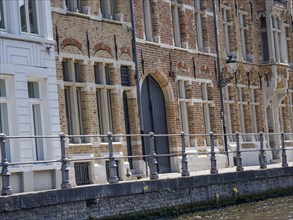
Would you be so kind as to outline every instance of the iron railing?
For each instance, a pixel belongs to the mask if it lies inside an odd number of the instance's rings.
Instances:
[[[217,154],[227,154],[229,159],[229,154],[236,155],[235,162],[236,170],[237,172],[244,171],[244,167],[242,163],[242,152],[257,152],[259,159],[259,169],[267,169],[266,158],[266,152],[269,151],[273,152],[276,151],[281,157],[281,167],[288,167],[287,154],[287,150],[293,150],[293,148],[287,148],[285,143],[288,136],[293,143],[293,133],[269,133],[249,134],[241,134],[237,132],[232,134],[225,134],[228,136],[235,136],[236,144],[236,150],[220,151],[215,150],[215,144],[214,139],[223,138],[224,134],[215,134],[211,132],[208,134],[186,134],[183,132],[180,134],[155,134],[152,132],[148,134],[136,134],[114,135],[110,132],[106,135],[66,135],[62,133],[58,136],[6,136],[4,133],[0,134],[1,160],[1,168],[2,186],[1,195],[12,195],[12,190],[10,182],[10,176],[9,167],[17,165],[36,164],[61,163],[61,177],[62,179],[61,188],[71,188],[72,186],[69,177],[69,162],[85,162],[104,159],[108,160],[106,172],[107,172],[107,177],[110,184],[119,182],[117,171],[117,159],[141,158],[145,158],[150,171],[149,178],[152,179],[158,179],[159,177],[157,166],[158,166],[157,157],[167,157],[181,156],[181,176],[188,176],[190,175],[187,155],[210,155],[210,174],[214,174],[218,173],[217,162]],[[61,158],[57,160],[29,161],[25,162],[8,162],[6,155],[6,150],[5,146],[6,140],[13,139],[23,139],[25,138],[59,138],[60,142]],[[66,156],[66,138],[72,138],[74,137],[100,137],[98,138],[107,137],[108,139],[108,149],[109,155],[104,157],[93,157],[73,159],[68,159]],[[149,138],[150,144],[149,143],[150,154],[146,155],[118,156],[114,156],[113,145],[113,136],[118,137],[140,137]],[[181,152],[165,154],[156,154],[155,147],[155,137],[181,138]],[[206,137],[210,139],[210,151],[202,152],[186,152],[185,140],[186,136],[199,137]],[[241,149],[241,136],[246,136],[248,135],[254,136],[259,135],[260,149]],[[265,149],[265,145],[269,142],[264,140],[273,135],[280,138],[280,142],[281,148],[269,148]],[[90,184],[89,178],[86,176],[81,178],[81,184],[86,184],[85,177]],[[82,167],[83,171],[89,167]]]

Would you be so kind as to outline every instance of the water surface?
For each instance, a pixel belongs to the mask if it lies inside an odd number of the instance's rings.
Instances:
[[[246,220],[271,220],[275,219],[282,220],[293,220],[293,196],[284,197],[280,198],[270,199],[263,201],[242,204],[224,208],[216,210],[194,213],[184,215],[174,218],[174,220],[184,220],[201,219],[224,220],[224,219],[231,220],[237,219]]]

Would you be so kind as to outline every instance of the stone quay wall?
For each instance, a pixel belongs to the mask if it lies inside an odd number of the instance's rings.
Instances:
[[[20,219],[24,220],[43,219],[96,219],[138,212],[150,211],[162,208],[169,208],[175,206],[194,204],[214,200],[217,196],[222,200],[233,197],[233,193],[237,192],[241,196],[267,192],[273,190],[280,190],[289,188],[293,188],[293,167],[252,171],[248,171],[209,175],[156,180],[130,182],[108,185],[91,185],[67,189],[20,194],[4,197],[0,197],[0,219],[5,220]]]

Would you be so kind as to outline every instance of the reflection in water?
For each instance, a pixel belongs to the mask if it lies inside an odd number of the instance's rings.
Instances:
[[[291,197],[287,197],[272,199],[270,199],[263,201],[253,203],[249,203],[238,205],[233,206],[221,209],[195,213],[183,215],[174,219],[178,220],[182,220],[203,219],[209,219],[216,220],[223,219],[232,220],[236,219],[247,220],[270,220],[274,219],[283,220],[293,220],[293,196],[289,196]]]

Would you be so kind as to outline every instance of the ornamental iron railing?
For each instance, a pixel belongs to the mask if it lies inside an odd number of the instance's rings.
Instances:
[[[11,174],[8,169],[14,166],[61,163],[61,177],[62,179],[61,188],[71,188],[69,162],[74,162],[75,176],[77,185],[81,185],[90,184],[90,165],[89,161],[106,160],[106,173],[107,179],[110,184],[119,182],[117,163],[119,159],[141,159],[145,159],[147,166],[146,173],[149,169],[149,179],[156,179],[160,178],[158,171],[158,163],[157,159],[160,157],[174,157],[179,156],[181,160],[181,176],[190,176],[188,161],[188,156],[197,155],[206,155],[210,157],[210,174],[218,174],[217,159],[219,154],[227,156],[227,160],[229,160],[229,155],[233,154],[236,172],[240,172],[245,170],[242,161],[242,153],[255,153],[258,157],[259,161],[259,169],[267,169],[267,155],[269,151],[279,157],[280,167],[288,167],[288,163],[287,156],[288,152],[292,153],[292,163],[293,161],[293,146],[286,146],[291,143],[293,145],[293,133],[273,133],[241,134],[237,132],[232,134],[215,134],[211,132],[208,134],[186,134],[182,132],[179,134],[155,134],[152,132],[147,134],[114,135],[110,132],[106,135],[71,135],[65,136],[64,132],[57,136],[6,136],[4,133],[0,134],[1,160],[1,174],[2,186],[1,195],[12,195],[11,180]],[[25,139],[27,138],[36,139],[34,138],[54,139],[59,138],[60,144],[61,158],[57,160],[29,161],[23,162],[8,162],[6,150],[6,141],[13,139]],[[92,138],[108,138],[108,156],[67,159],[66,138],[74,138],[72,137]],[[129,156],[125,155],[119,156],[114,155],[113,142],[113,137],[132,137],[149,138],[149,155],[133,155]],[[155,139],[159,137],[181,138],[181,150],[177,153],[157,154],[155,148]],[[193,152],[187,151],[185,137],[202,137],[209,138],[209,150]],[[218,149],[215,142],[224,137],[225,135],[234,137],[236,148],[227,151]],[[250,149],[246,149],[241,146],[244,142],[241,136],[246,136],[258,137],[259,148]],[[128,171],[126,175],[131,175]],[[280,146],[278,149],[274,146]]]

